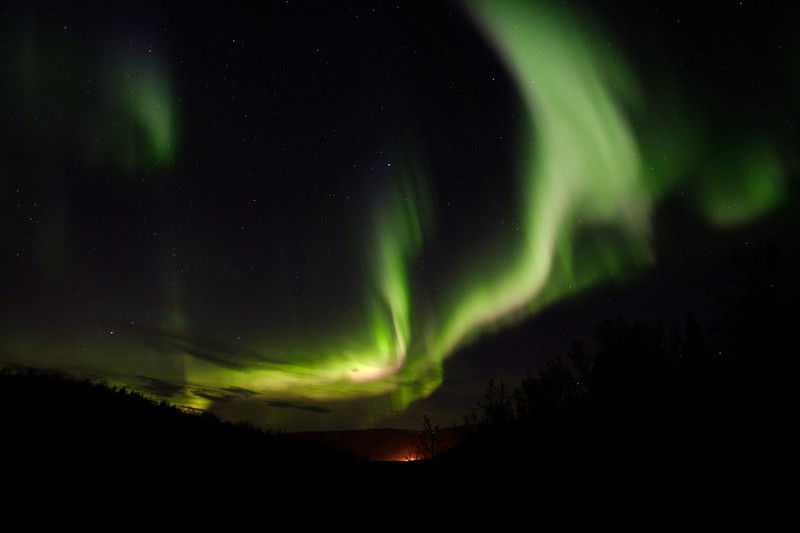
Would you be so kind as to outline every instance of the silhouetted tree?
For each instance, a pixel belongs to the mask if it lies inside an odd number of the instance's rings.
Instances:
[[[704,401],[700,398],[715,394],[720,373],[719,359],[715,356],[713,348],[709,340],[692,313],[687,313],[684,323],[683,333],[678,342],[676,358],[676,371],[681,394],[685,396],[684,401]]]
[[[750,244],[746,252],[732,255],[733,278],[736,289],[724,295],[722,299],[724,309],[714,322],[714,335],[718,348],[718,356],[722,365],[725,393],[740,413],[756,424],[763,424],[779,411],[785,411],[792,402],[795,374],[791,369],[794,357],[790,347],[796,345],[795,333],[800,317],[796,292],[792,294],[787,290],[793,279],[796,284],[796,272],[788,272],[788,257],[776,245]],[[772,421],[772,425],[785,423],[782,421]]]
[[[732,255],[734,285],[738,288],[722,296],[724,310],[715,322],[715,332],[725,355],[737,372],[751,364],[754,356],[773,355],[783,351],[782,342],[785,332],[795,326],[789,317],[797,314],[790,304],[783,290],[783,260],[781,252],[775,246],[757,245],[747,253],[736,253]],[[749,369],[748,373],[763,367]]]
[[[505,382],[501,380],[498,385],[495,385],[494,379],[490,379],[485,391],[484,399],[480,406],[482,413],[482,422],[489,427],[501,427],[510,424],[514,419],[514,410],[512,397]]]
[[[473,438],[480,431],[481,423],[480,417],[477,408],[472,408],[463,416],[461,425],[456,428],[461,441],[467,441]]]
[[[438,424],[434,425],[428,415],[424,415],[422,429],[417,435],[413,441],[417,460],[435,459],[441,454],[441,440],[442,434]]]
[[[662,400],[671,374],[667,349],[661,327],[641,322],[631,322],[619,317],[615,319],[605,319],[598,324],[595,333],[596,350],[590,380],[593,399],[615,409],[646,409],[651,407],[654,401]]]
[[[464,426],[475,438],[463,442],[463,457],[488,462],[493,468],[501,457],[515,465],[530,461],[534,453],[546,456],[552,472],[557,473],[568,463],[579,470],[590,465],[609,465],[615,475],[622,469],[659,468],[661,474],[677,472],[688,476],[698,471],[725,473],[731,464],[746,464],[763,469],[790,438],[795,373],[792,365],[795,328],[800,321],[797,289],[787,295],[784,258],[774,248],[760,246],[745,254],[736,255],[733,265],[737,289],[724,297],[724,309],[713,322],[713,329],[705,331],[692,313],[687,313],[681,323],[674,324],[667,338],[661,325],[618,318],[602,320],[595,328],[593,343],[572,342],[564,356],[548,361],[537,374],[526,376],[510,396],[504,383],[490,380],[478,408],[465,417]],[[594,469],[610,476],[611,470]],[[783,462],[772,465],[781,469]]]
[[[558,357],[547,362],[545,367],[535,376],[526,376],[515,390],[513,395],[515,400],[517,416],[520,421],[531,422],[537,417],[565,407],[575,402],[579,394],[578,382],[570,370],[564,363],[562,358]]]
[[[572,364],[575,370],[575,377],[579,394],[580,395],[586,392],[591,387],[590,379],[594,361],[594,355],[587,347],[585,341],[573,341],[567,349],[567,357]]]

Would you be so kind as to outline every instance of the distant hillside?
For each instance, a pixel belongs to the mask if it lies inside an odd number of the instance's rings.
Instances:
[[[310,440],[297,438],[287,434],[264,431],[247,424],[223,422],[211,413],[192,412],[164,402],[157,403],[134,391],[32,371],[21,372],[4,369],[0,374],[0,413],[5,459],[15,464],[25,464],[40,471],[77,472],[100,470],[161,473],[222,472],[274,473],[278,469],[331,465],[346,465],[358,461],[353,455]]]
[[[420,431],[404,429],[382,428],[374,429],[342,431],[307,432],[292,433],[292,435],[342,451],[370,461],[404,461],[417,459]],[[440,430],[439,444],[442,451],[448,450],[454,447],[458,441],[458,434],[456,428],[445,428]]]

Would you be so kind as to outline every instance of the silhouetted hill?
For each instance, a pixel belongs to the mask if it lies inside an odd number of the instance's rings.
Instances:
[[[0,373],[0,399],[4,454],[9,465],[25,465],[29,473],[44,473],[50,476],[82,472],[124,472],[132,476],[171,476],[219,474],[255,477],[304,469],[342,466],[358,462],[353,455],[321,444],[282,433],[264,431],[248,424],[234,424],[222,421],[210,413],[189,411],[163,402],[157,403],[134,391],[34,371],[16,372],[6,369]]]

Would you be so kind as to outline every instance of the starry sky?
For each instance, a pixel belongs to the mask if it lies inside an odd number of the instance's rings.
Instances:
[[[680,321],[688,310],[706,319],[726,281],[729,252],[766,240],[795,251],[800,71],[797,67],[800,11],[795,3],[731,2],[561,2],[502,0],[408,2],[286,0],[257,2],[3,3],[0,21],[0,363],[12,366],[34,366],[133,388],[156,398],[276,429],[295,430],[418,427],[424,413],[443,426],[455,424],[479,399],[490,377],[514,384],[590,332],[597,320],[619,314],[655,321]]]

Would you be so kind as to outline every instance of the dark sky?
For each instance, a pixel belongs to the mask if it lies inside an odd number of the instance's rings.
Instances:
[[[766,240],[796,254],[794,202],[798,168],[798,9],[794,3],[717,2],[707,8],[688,2],[395,2],[290,0],[252,3],[146,2],[84,4],[5,2],[0,16],[0,363],[34,366],[124,385],[173,402],[283,430],[342,429],[378,426],[418,426],[425,412],[442,425],[455,424],[478,400],[490,377],[514,384],[590,332],[598,319],[619,315],[669,323],[692,311],[707,320],[729,278],[728,255]]]

